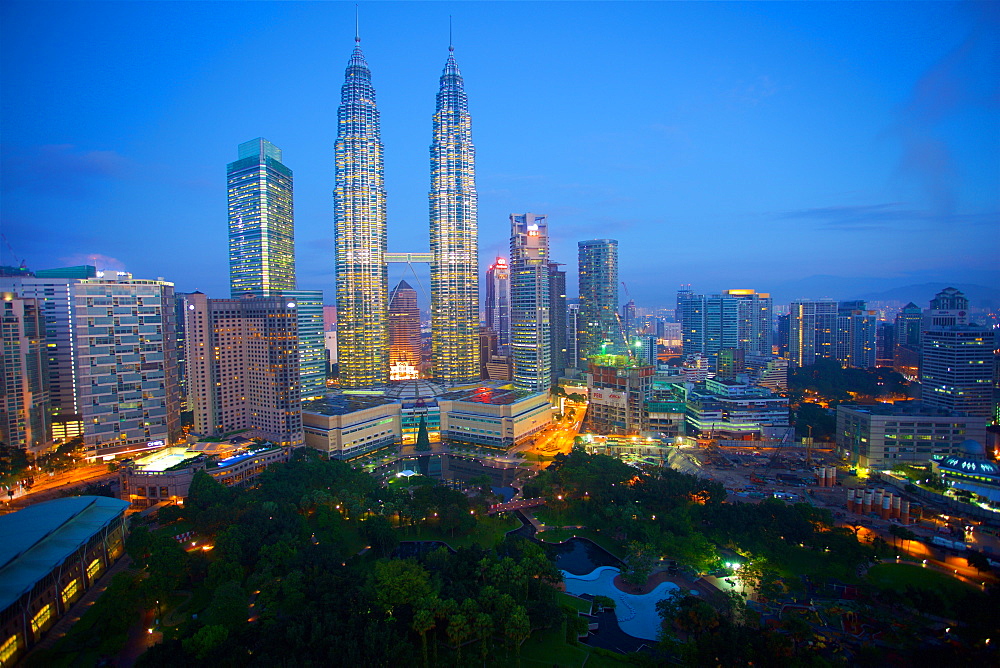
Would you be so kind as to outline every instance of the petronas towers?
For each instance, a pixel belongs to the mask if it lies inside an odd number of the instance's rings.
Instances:
[[[341,385],[346,388],[370,387],[387,383],[389,366],[387,242],[383,154],[372,76],[357,40],[346,71],[338,115],[338,132],[336,144],[335,233],[336,259],[337,331]],[[433,377],[449,385],[479,378],[478,339],[478,252],[477,197],[475,185],[475,151],[471,139],[471,117],[461,75],[451,47],[441,79],[433,122],[433,142],[431,147],[430,236],[432,340]]]

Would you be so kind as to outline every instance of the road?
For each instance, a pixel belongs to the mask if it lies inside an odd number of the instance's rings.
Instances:
[[[35,483],[29,491],[18,489],[12,498],[5,494],[3,500],[3,509],[16,510],[32,504],[60,497],[66,491],[92,483],[101,484],[118,480],[118,474],[108,470],[107,463],[79,466],[52,474],[41,473],[35,477]]]

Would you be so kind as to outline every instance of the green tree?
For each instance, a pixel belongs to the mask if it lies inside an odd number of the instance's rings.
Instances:
[[[422,601],[420,605],[414,611],[413,619],[411,623],[412,629],[418,633],[421,639],[423,660],[425,668],[429,665],[428,661],[427,642],[426,634],[435,627],[435,618],[433,612],[433,607],[434,603],[431,601]]]
[[[203,614],[203,620],[206,625],[217,625],[232,630],[241,625],[247,620],[248,610],[248,596],[238,582],[230,581],[218,587],[209,606]]]
[[[431,450],[428,429],[427,429],[425,417],[421,415],[418,427],[418,431],[415,446],[415,451],[427,451]]]
[[[415,561],[411,560],[379,561],[375,566],[374,579],[376,599],[390,615],[398,607],[404,605],[412,605],[421,600],[431,598],[432,590],[430,582],[430,575],[426,569]]]
[[[640,587],[645,584],[652,570],[655,561],[654,546],[636,541],[631,541],[626,546],[626,553],[623,560],[625,568],[622,572],[623,580],[636,587]]]
[[[447,630],[446,630],[449,641],[455,648],[456,652],[456,664],[461,666],[461,645],[470,638],[473,632],[473,628],[465,614],[458,613],[449,617]]]
[[[214,649],[226,641],[229,636],[229,632],[225,626],[217,625],[209,625],[201,628],[190,638],[183,641],[183,646],[186,651],[192,654],[200,660],[204,660]]]

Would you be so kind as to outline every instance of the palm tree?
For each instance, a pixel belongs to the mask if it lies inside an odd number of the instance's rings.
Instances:
[[[447,629],[447,634],[450,642],[455,646],[456,652],[456,665],[461,665],[461,646],[469,637],[472,633],[472,628],[466,615],[459,613],[450,617]]]
[[[412,623],[412,628],[421,636],[424,667],[428,668],[427,638],[426,633],[435,627],[435,617],[432,611],[427,607],[420,607],[415,610]]]

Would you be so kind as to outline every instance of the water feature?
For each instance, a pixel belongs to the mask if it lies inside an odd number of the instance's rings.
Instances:
[[[648,640],[656,640],[660,629],[660,619],[656,609],[656,602],[669,596],[671,592],[679,588],[675,583],[663,582],[647,594],[640,595],[623,592],[614,585],[614,579],[620,572],[618,568],[605,565],[585,574],[572,573],[563,569],[567,593],[576,595],[585,594],[607,596],[616,602],[615,613],[619,626],[623,632],[635,637]]]
[[[575,575],[586,575],[602,567],[619,567],[622,562],[616,557],[604,549],[587,539],[574,537],[562,543],[549,546],[550,553],[559,569]]]

